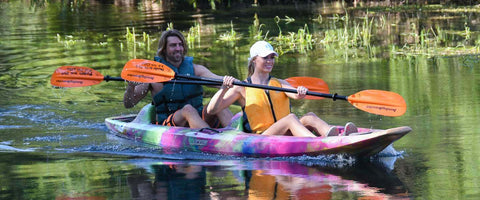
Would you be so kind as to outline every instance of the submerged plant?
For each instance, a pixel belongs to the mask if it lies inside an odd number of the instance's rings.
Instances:
[[[352,25],[350,24],[348,14],[347,16],[341,17],[337,16],[334,20],[343,21],[343,25],[342,28],[336,28],[336,25],[334,25],[333,29],[328,29],[323,33],[324,37],[320,41],[321,44],[326,45],[331,45],[335,44],[342,48],[359,47],[367,47],[371,45],[371,41],[373,24],[373,19],[369,20],[368,16],[363,17],[363,23],[357,23],[356,21],[350,22],[354,24]]]
[[[174,29],[173,22],[171,22],[167,24],[167,26],[166,30],[173,30]]]
[[[282,54],[288,52],[296,52],[305,53],[308,51],[313,49],[315,42],[315,41],[312,34],[310,34],[307,24],[306,25],[305,23],[304,28],[300,28],[296,33],[294,32],[289,32],[288,35],[280,35],[274,38],[278,51]]]
[[[125,36],[127,43],[127,45],[132,45],[136,43],[135,30],[135,28],[133,27],[131,28],[131,32],[129,27],[126,27],[126,32]]]
[[[297,32],[290,32],[286,35],[283,35],[282,30],[279,24],[281,20],[277,15],[274,19],[276,24],[279,29],[279,33],[278,36],[272,38],[277,46],[277,50],[282,54],[288,52],[296,52],[305,53],[309,50],[313,49],[315,43],[315,39],[314,39],[312,34],[310,34],[307,23],[304,26],[304,28],[300,28]],[[286,25],[287,24],[295,20],[286,16],[286,19],[283,21],[287,21]]]
[[[199,45],[201,41],[201,31],[200,24],[198,23],[194,23],[196,24],[192,27],[190,27],[188,34],[187,32],[186,40],[189,48],[195,48],[195,43],[196,41]]]
[[[295,21],[295,19],[288,16],[285,16],[285,19],[282,20],[286,21],[286,25],[287,24],[291,23]]]
[[[71,35],[67,35],[62,38],[60,34],[58,34],[56,35],[57,41],[58,43],[62,44],[65,48],[69,49],[76,45],[76,44],[81,43],[85,43],[85,40],[83,39],[76,39]]]
[[[125,36],[127,49],[128,51],[133,53],[133,58],[136,58],[136,44],[135,46],[136,40],[135,33],[135,29],[133,26],[130,32],[130,30],[127,26],[126,28],[126,32]],[[123,51],[123,48],[122,49]]]
[[[216,7],[215,0],[208,0],[211,8],[212,10],[216,10]],[[193,8],[197,8],[197,4],[198,0],[190,0],[189,2],[192,6]],[[220,0],[219,3],[222,3]],[[228,3],[230,2],[229,0]]]
[[[270,30],[266,30],[266,25],[261,23],[256,13],[252,23],[248,28],[249,40],[263,40],[271,42],[275,46],[278,53],[283,54],[289,52],[307,53],[314,49],[323,49],[324,55],[344,58],[346,60],[353,58],[359,59],[363,58],[374,59],[378,56],[414,55],[462,54],[480,52],[480,36],[465,23],[463,30],[450,31],[442,29],[441,25],[433,25],[429,27],[418,26],[418,20],[404,21],[397,20],[399,16],[366,11],[363,16],[352,18],[347,9],[344,14],[333,14],[328,17],[320,15],[310,20],[316,23],[312,27],[308,23],[294,31],[285,32],[285,27],[296,20],[288,16],[281,18],[275,15],[274,20],[278,30],[276,35],[268,37]],[[220,35],[217,41],[226,43],[230,46],[235,46],[238,41],[242,39],[241,35],[234,28],[232,21],[230,31]],[[197,25],[190,28],[188,36],[189,45],[194,45],[195,38],[199,39],[200,31]],[[172,23],[168,26],[173,28]],[[313,31],[309,30],[314,27]]]
[[[254,16],[254,20],[252,25],[250,27],[249,25],[249,30],[250,38],[252,38],[254,40],[265,40],[268,34],[268,30],[267,32],[264,37],[263,34],[262,28],[266,27],[265,26],[265,24],[260,24],[260,22],[256,13]]]
[[[467,24],[466,22],[464,26],[465,28],[464,34],[465,38],[465,42],[466,41],[470,40],[471,36],[470,26],[469,28],[467,25]]]
[[[279,23],[281,20],[277,15],[274,19],[275,22],[279,30],[279,34],[280,38],[282,34],[282,30],[279,24]]]
[[[365,47],[367,47],[371,45],[372,29],[373,19],[371,20],[369,20],[368,16],[365,16],[363,25],[360,30],[361,45]]]
[[[139,49],[143,52],[146,53],[150,52],[152,41],[149,34],[144,32],[143,32],[141,36],[142,38],[139,40],[137,40],[137,36],[135,32],[135,28],[133,26],[132,28],[126,27],[125,40],[126,40],[125,45],[128,52],[131,53],[133,58],[136,58],[137,52],[137,47],[141,48],[143,49]],[[123,42],[122,44],[121,42],[121,46],[122,52],[124,49]]]
[[[220,35],[219,40],[223,42],[224,42],[230,46],[235,46],[236,42],[241,39],[241,34],[237,33],[234,29],[233,26],[233,22],[231,22],[231,29],[225,33]]]
[[[313,19],[312,20],[316,22],[321,24],[323,22],[323,18],[321,14],[319,14],[318,17],[317,17]]]

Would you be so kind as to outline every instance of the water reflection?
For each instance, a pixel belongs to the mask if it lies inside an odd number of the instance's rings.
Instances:
[[[391,160],[395,161],[396,157],[388,157],[385,162],[382,157],[372,161],[357,161],[351,165],[344,166],[323,161],[309,166],[295,162],[282,160],[210,161],[139,160],[131,160],[127,162],[146,168],[151,174],[136,174],[128,176],[128,182],[131,192],[132,198],[137,199],[222,199],[242,196],[253,199],[350,199],[365,198],[369,199],[408,198],[408,191],[403,183],[386,165],[390,165]]]
[[[206,171],[203,166],[189,165],[155,165],[150,166],[154,173],[154,180],[150,181],[148,176],[144,175],[133,175],[128,177],[128,182],[131,192],[132,198],[139,199],[198,199],[205,197],[206,175]]]

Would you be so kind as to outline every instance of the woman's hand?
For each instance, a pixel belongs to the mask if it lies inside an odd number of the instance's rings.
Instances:
[[[233,82],[237,80],[234,77],[230,76],[224,76],[223,79],[223,83],[221,89],[228,89],[233,87]]]
[[[223,83],[220,89],[215,94],[211,99],[207,107],[207,113],[210,115],[215,115],[227,108],[239,98],[241,94],[238,91],[240,87],[236,87],[236,88],[232,90],[228,90],[234,86],[233,83],[238,80],[231,76],[224,76],[223,79]]]
[[[299,86],[298,88],[297,86],[297,90],[298,98],[301,99],[302,99],[306,97],[306,92],[307,94],[308,90],[307,88],[303,86]]]

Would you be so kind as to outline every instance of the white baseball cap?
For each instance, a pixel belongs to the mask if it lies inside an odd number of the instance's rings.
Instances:
[[[272,45],[265,41],[257,41],[255,44],[254,43],[250,49],[250,56],[249,60],[258,55],[258,56],[265,57],[273,53],[277,56],[278,56],[278,53],[274,51]]]

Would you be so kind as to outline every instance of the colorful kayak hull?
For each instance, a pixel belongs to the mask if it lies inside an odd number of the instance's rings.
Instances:
[[[332,154],[345,154],[353,156],[371,156],[381,151],[386,147],[412,130],[406,126],[382,130],[378,130],[359,128],[359,133],[354,135],[344,136],[319,137],[315,138],[284,136],[268,136],[245,133],[236,129],[231,127],[219,129],[193,129],[182,127],[173,127],[151,124],[149,114],[151,108],[145,108],[137,115],[123,116],[107,118],[105,122],[108,128],[117,135],[148,144],[160,146],[167,149],[184,149],[190,151],[202,152],[216,154],[240,156],[265,157],[277,157],[300,156],[305,155],[312,156]],[[239,117],[238,113],[234,118]]]

